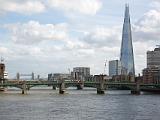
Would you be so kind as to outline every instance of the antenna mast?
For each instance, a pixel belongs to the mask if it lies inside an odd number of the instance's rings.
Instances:
[[[105,76],[105,70],[107,65],[105,64],[107,64],[107,60],[105,60],[104,69],[104,73],[103,73]]]

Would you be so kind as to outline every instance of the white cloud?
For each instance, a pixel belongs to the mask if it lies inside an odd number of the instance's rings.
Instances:
[[[85,42],[92,46],[99,47],[108,46],[112,47],[110,46],[115,46],[120,45],[121,35],[121,29],[118,25],[118,27],[107,28],[99,26],[100,27],[97,27],[91,31],[87,33],[85,33],[85,35],[83,39]]]
[[[101,8],[102,4],[100,0],[48,0],[48,2],[49,6],[54,8],[57,9],[62,10],[66,12],[76,13],[80,13],[85,14],[92,15],[96,14],[99,9]]]
[[[8,29],[10,31],[12,40],[16,43],[32,45],[32,44],[39,43],[46,40],[61,40],[65,41],[67,38],[67,24],[63,23],[54,25],[55,24],[40,24],[39,22],[35,21],[29,21],[28,23],[24,23],[8,24],[3,26]]]
[[[41,13],[42,12],[45,10],[45,7],[43,3],[39,0],[33,0],[35,1],[31,0],[24,0],[26,1],[18,0],[0,0],[0,11],[1,11],[0,13],[13,12],[25,14]]]
[[[151,41],[160,40],[160,35],[159,37],[160,31],[160,10],[158,10],[154,9],[156,10],[151,10],[144,14],[144,16],[140,19],[135,24],[133,28],[133,32],[136,42],[137,40],[144,41]]]
[[[4,47],[0,46],[0,54],[3,55],[8,54],[9,51],[7,47]]]
[[[23,0],[25,1],[19,0],[0,0],[0,13],[3,14],[7,13],[8,12],[12,12],[29,15],[37,13],[41,13],[49,9],[47,8],[52,8],[57,10],[61,10],[67,13],[79,13],[89,15],[94,15],[98,12],[102,5],[102,2],[99,0],[84,0],[86,1],[80,0]]]
[[[155,9],[160,9],[160,0],[153,0],[153,3],[152,1],[151,6]]]

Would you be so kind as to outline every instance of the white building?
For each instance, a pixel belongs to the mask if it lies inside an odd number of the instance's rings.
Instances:
[[[147,68],[156,67],[160,67],[160,46],[156,48],[155,47],[154,51],[148,51],[147,54]]]
[[[118,60],[111,60],[113,61],[109,61],[109,76],[120,75],[121,75],[121,62]]]

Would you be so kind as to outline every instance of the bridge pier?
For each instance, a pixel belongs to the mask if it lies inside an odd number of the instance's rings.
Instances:
[[[105,94],[104,85],[104,78],[103,77],[105,76],[102,75],[100,76],[98,82],[99,80],[99,84],[97,88],[97,94]]]
[[[140,83],[138,82],[136,82],[136,85],[134,89],[132,91],[131,89],[131,94],[138,95],[140,95]]]
[[[22,94],[27,94],[27,86],[24,82],[24,84],[22,84]]]
[[[83,85],[82,84],[78,84],[77,86],[77,90],[82,90],[83,89]]]
[[[98,89],[97,87],[97,94],[105,94],[105,91],[102,89]]]
[[[65,85],[64,80],[59,80],[59,84],[60,82],[59,87],[59,94],[64,94],[65,92]]]
[[[82,81],[75,86],[77,86],[77,90],[82,90],[84,85],[83,81]]]
[[[56,86],[52,86],[52,90],[56,90]]]

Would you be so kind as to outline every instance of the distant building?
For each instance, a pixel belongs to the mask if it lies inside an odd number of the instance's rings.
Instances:
[[[109,81],[110,77],[106,75],[94,75],[93,81],[95,82],[99,82],[100,80],[104,80],[105,82]]]
[[[90,78],[89,76],[87,80],[86,78],[86,81],[91,82],[99,82],[99,78],[100,80],[103,76],[103,79],[106,81],[110,81],[112,78],[107,75],[99,74],[101,75],[90,75]]]
[[[90,68],[88,67],[75,67],[74,69],[73,67],[73,72],[71,73],[73,78],[73,79],[78,80],[83,80],[83,81],[90,76]]]
[[[160,46],[158,46],[158,47],[153,50],[155,51],[147,51],[147,68],[143,69],[143,83],[148,84],[152,84],[152,83],[156,84],[160,83]]]
[[[48,81],[54,81],[54,74],[50,73],[49,75],[48,73]]]
[[[154,83],[155,84],[159,84],[160,82],[160,67],[151,67],[149,68],[145,68],[143,71],[143,83],[147,84],[151,84]]]
[[[109,76],[111,76],[111,77],[116,75],[120,75],[121,73],[121,62],[118,60],[111,60],[113,61],[109,61]]]
[[[156,48],[155,47],[154,51],[148,51],[147,54],[147,68],[156,67],[160,67],[160,47]]]
[[[51,74],[53,73],[49,74],[48,75],[48,81],[57,81],[61,79],[67,80],[71,80],[71,74],[61,73],[57,73]]]
[[[0,79],[4,79],[5,66],[5,64],[1,63],[0,64]]]
[[[8,72],[4,71],[4,79],[8,79]]]
[[[117,75],[113,76],[111,81],[114,82],[134,82],[135,81],[135,77],[132,75]]]
[[[3,63],[0,63],[0,83],[4,83],[7,78],[8,80],[8,73],[5,72],[5,64]],[[4,87],[0,86],[0,91],[4,91],[6,89]],[[2,60],[0,61],[2,62]]]
[[[122,39],[121,48],[120,59],[122,66],[122,75],[132,75],[134,76],[135,74],[134,59],[133,47],[132,42],[132,36],[131,25],[130,18],[129,9],[129,5],[126,5],[125,12],[124,22],[123,27]]]

